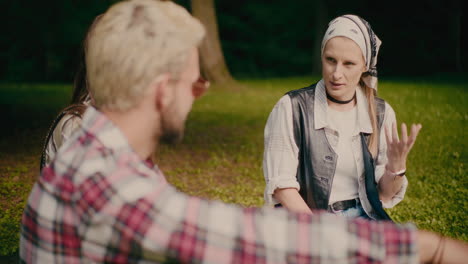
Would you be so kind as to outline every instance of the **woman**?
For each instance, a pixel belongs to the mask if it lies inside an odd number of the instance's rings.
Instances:
[[[47,134],[41,156],[40,167],[40,171],[45,166],[51,162],[60,146],[64,144],[81,125],[82,117],[86,109],[92,102],[88,90],[87,74],[85,57],[87,44],[87,40],[88,36],[102,15],[98,15],[95,19],[89,29],[86,37],[84,41],[83,49],[81,53],[79,68],[75,77],[74,86],[71,104],[62,110],[53,122]],[[193,90],[194,96],[198,96],[204,93],[209,88],[210,83],[201,77],[193,84]]]
[[[85,112],[87,106],[92,102],[88,92],[85,56],[88,36],[96,23],[100,19],[101,15],[98,15],[94,20],[89,29],[84,41],[77,73],[75,77],[74,85],[71,103],[70,105],[63,109],[53,122],[47,134],[41,156],[40,165],[40,170],[52,161],[57,151],[64,142],[70,138],[73,133],[80,127],[83,113]]]
[[[403,199],[408,184],[405,174],[407,156],[422,125],[413,125],[409,137],[404,123],[401,128],[402,140],[398,139],[395,114],[390,105],[379,98],[375,97],[377,88],[377,54],[381,43],[366,21],[356,15],[343,15],[331,21],[322,42],[322,80],[315,84],[305,88],[289,92],[280,99],[270,114],[265,130],[264,176],[266,180],[265,197],[266,203],[271,205],[280,204],[290,210],[310,213],[314,210],[319,209],[351,217],[362,217],[374,219],[390,219],[381,206],[391,208]]]

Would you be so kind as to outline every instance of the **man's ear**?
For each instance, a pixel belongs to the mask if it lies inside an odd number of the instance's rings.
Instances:
[[[154,96],[156,110],[161,111],[172,101],[173,93],[170,89],[169,85],[170,75],[169,73],[165,73],[161,75],[160,75],[153,80],[152,84],[152,88],[155,89]]]

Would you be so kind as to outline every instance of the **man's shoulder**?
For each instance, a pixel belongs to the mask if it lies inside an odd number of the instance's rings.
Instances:
[[[107,174],[118,167],[117,157],[115,152],[107,148],[93,135],[80,128],[71,139],[66,142],[58,151],[55,158],[48,167],[52,168],[56,175],[70,177],[75,185],[78,185],[87,177],[98,174]]]
[[[48,167],[54,171],[56,179],[55,183],[50,183],[56,188],[60,189],[62,185],[58,182],[66,181],[70,183],[73,187],[76,197],[82,200],[85,196],[94,195],[111,190],[116,193],[123,189],[132,185],[137,186],[153,186],[154,176],[159,174],[139,160],[131,150],[120,152],[114,149],[106,148],[99,140],[87,139],[85,134],[82,137],[77,137],[68,149],[62,149],[55,160]],[[134,182],[146,182],[142,184],[133,185]],[[94,198],[88,199],[90,203]]]

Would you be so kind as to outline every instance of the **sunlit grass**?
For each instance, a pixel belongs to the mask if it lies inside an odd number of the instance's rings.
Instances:
[[[187,122],[186,135],[182,143],[174,147],[161,146],[157,153],[157,160],[170,182],[183,191],[193,195],[249,206],[262,206],[264,182],[262,170],[263,142],[263,129],[269,114],[274,105],[284,93],[290,90],[304,87],[312,83],[313,77],[240,81],[240,88],[228,90],[215,86],[203,97],[195,103]],[[396,111],[398,121],[409,123],[417,122],[423,124],[423,129],[409,158],[407,172],[410,183],[405,200],[389,211],[393,218],[402,222],[412,221],[422,228],[432,230],[467,241],[468,178],[466,177],[467,155],[466,125],[468,120],[467,89],[463,83],[453,83],[414,81],[382,81],[379,86],[379,95],[390,103]],[[5,118],[3,122],[4,129],[0,132],[0,209],[0,254],[8,254],[17,249],[20,216],[26,198],[37,175],[39,156],[45,134],[50,123],[60,108],[67,104],[70,93],[70,85],[29,85],[5,84],[0,86],[0,110]]]

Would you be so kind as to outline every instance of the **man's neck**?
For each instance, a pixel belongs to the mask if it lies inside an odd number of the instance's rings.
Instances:
[[[139,157],[143,160],[148,160],[156,149],[158,140],[155,120],[149,120],[145,118],[145,114],[137,110],[131,110],[123,112],[109,111],[103,110],[102,112],[119,128],[127,139],[130,145]]]

